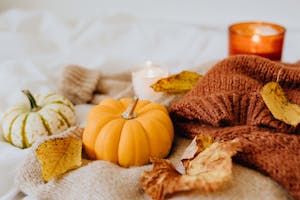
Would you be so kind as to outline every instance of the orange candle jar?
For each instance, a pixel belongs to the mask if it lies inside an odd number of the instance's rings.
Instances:
[[[242,23],[234,24],[229,27],[229,55],[245,54],[249,54],[261,56],[273,60],[280,61],[282,53],[283,45],[284,40],[285,28],[279,25],[263,22],[246,22]]]

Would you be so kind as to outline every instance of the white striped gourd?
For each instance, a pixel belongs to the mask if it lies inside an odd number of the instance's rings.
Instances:
[[[2,126],[4,138],[10,143],[20,148],[25,148],[29,147],[39,138],[46,136],[60,133],[70,127],[76,124],[76,116],[74,108],[71,102],[65,98],[59,95],[53,94],[42,95],[34,97],[27,89],[22,92],[28,97],[29,102],[23,102],[13,107],[7,111],[4,115],[2,122]]]

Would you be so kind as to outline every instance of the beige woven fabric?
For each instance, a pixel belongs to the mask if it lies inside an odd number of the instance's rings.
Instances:
[[[61,135],[55,135],[40,141],[33,146],[17,176],[17,183],[21,190],[25,193],[40,199],[56,200],[60,199],[69,200],[78,200],[86,199],[95,200],[128,200],[151,199],[143,191],[139,182],[141,174],[146,170],[150,169],[151,165],[141,166],[143,167],[122,168],[114,164],[104,161],[93,161],[82,167],[67,173],[61,178],[52,180],[46,183],[43,182],[39,163],[36,157],[35,151],[40,142],[44,141],[50,138],[61,137],[80,137],[82,133],[82,129],[73,127]],[[234,165],[233,170],[233,180],[230,185],[222,190],[215,193],[205,194],[199,192],[179,193],[170,199],[201,199],[205,200],[218,199],[239,199],[250,199],[279,200],[288,199],[287,195],[281,187],[269,178],[257,172],[238,165]],[[174,142],[173,151],[169,158],[173,162],[177,168],[182,169],[179,161],[185,149],[191,141],[181,137],[176,137]]]
[[[43,182],[39,163],[36,157],[35,150],[40,143],[50,138],[45,138],[32,147],[22,166],[16,179],[17,184],[22,191],[26,194],[41,199],[58,200],[56,199],[75,200],[87,199],[110,200],[118,200],[151,199],[143,191],[139,182],[142,172],[151,168],[150,164],[145,166],[128,168],[122,168],[114,164],[104,161],[93,161],[86,165],[75,170],[70,171],[58,179],[52,180],[46,183]],[[255,171],[235,164],[233,168],[233,180],[230,185],[221,191],[215,193],[205,194],[198,192],[180,193],[171,197],[171,199],[202,199],[206,200],[217,199],[236,199],[240,200],[253,199],[280,200],[289,198],[286,192],[275,182],[269,178]],[[95,78],[100,81],[94,81],[89,79],[89,84],[88,88],[97,88],[85,93],[90,97],[90,101],[96,103],[106,96],[115,97],[132,96],[133,93],[130,81],[130,72],[118,75],[105,77],[100,75]],[[192,140],[176,136],[169,158],[175,165],[178,169],[182,169],[180,159],[185,149]],[[78,128],[72,128],[62,134],[49,137],[80,137],[82,133],[82,129]],[[167,105],[174,100],[173,96],[162,95],[157,101]],[[66,82],[66,77],[62,77],[66,84],[61,86],[64,92],[72,85],[72,82]],[[78,89],[80,94],[81,86],[86,84],[79,82],[73,86]],[[90,74],[88,70],[80,67],[81,73]],[[96,96],[94,90],[101,91],[102,95],[98,94]],[[69,68],[66,73],[70,73],[68,70],[77,70],[78,68]],[[77,97],[71,92],[68,97]],[[82,103],[86,102],[81,99]],[[73,87],[73,91],[77,91]]]
[[[61,94],[72,101],[75,105],[88,103],[97,104],[102,100],[109,97],[117,99],[126,97],[129,98],[133,97],[134,95],[133,87],[131,81],[131,73],[130,71],[117,74],[107,75],[101,74],[100,72],[86,69],[80,66],[72,65],[65,67],[62,76],[57,92]],[[182,96],[180,95],[166,95],[162,93],[162,94],[150,100],[158,102],[166,106],[170,105],[173,101]]]
[[[84,68],[80,66],[75,65],[71,65],[64,68],[61,81],[60,80],[60,84],[58,88],[58,93],[62,94],[69,99],[75,104],[79,104],[86,103],[92,100],[93,96],[93,92],[95,91],[100,78],[100,72],[92,70],[87,70]]]

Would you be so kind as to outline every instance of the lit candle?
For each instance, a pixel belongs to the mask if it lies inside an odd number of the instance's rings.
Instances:
[[[167,70],[164,70],[164,69],[157,65],[152,63],[151,61],[147,61],[141,70],[132,73],[132,80],[133,88],[135,93],[140,99],[144,99],[149,100],[156,99],[159,95],[158,93],[154,92],[152,88],[150,86],[158,80],[162,78],[167,76],[168,74]]]
[[[285,31],[285,28],[279,25],[269,23],[261,22],[245,22],[247,23],[242,23],[231,25],[229,28],[229,55],[246,54],[252,54],[257,55],[268,58],[272,60],[281,60],[282,51]]]

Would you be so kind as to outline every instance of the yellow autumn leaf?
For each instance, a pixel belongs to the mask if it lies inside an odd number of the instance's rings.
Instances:
[[[182,71],[181,73],[170,76],[159,80],[151,86],[154,91],[158,92],[175,93],[179,93],[186,92],[192,89],[197,82],[202,76],[199,74],[195,72],[187,71]]]
[[[207,148],[212,144],[213,144],[214,141],[212,137],[205,135],[200,134],[195,137],[195,138],[198,149],[197,153],[199,153],[206,149]]]
[[[224,142],[216,142],[211,144],[195,157],[189,159],[184,174],[179,173],[172,164],[168,160],[160,159],[155,159],[152,171],[144,172],[141,179],[141,183],[145,192],[155,200],[162,200],[168,195],[178,192],[197,190],[205,192],[213,192],[217,190],[232,179],[232,161],[231,157],[237,153],[241,149],[241,145],[238,139]]]
[[[277,82],[269,82],[261,89],[260,93],[266,105],[274,117],[275,118],[295,127],[300,123],[300,106],[296,104],[290,103],[283,90]]]
[[[81,161],[82,143],[81,139],[72,137],[67,137],[65,138],[56,138],[48,140],[40,144],[36,150],[37,157],[40,163],[43,178],[46,182],[53,178],[63,174],[69,170],[77,168],[81,166]]]
[[[193,158],[210,146],[214,141],[212,137],[206,135],[200,134],[198,134],[193,140],[189,146],[186,149],[183,155],[181,160],[184,166],[187,167],[187,166],[192,158]]]

